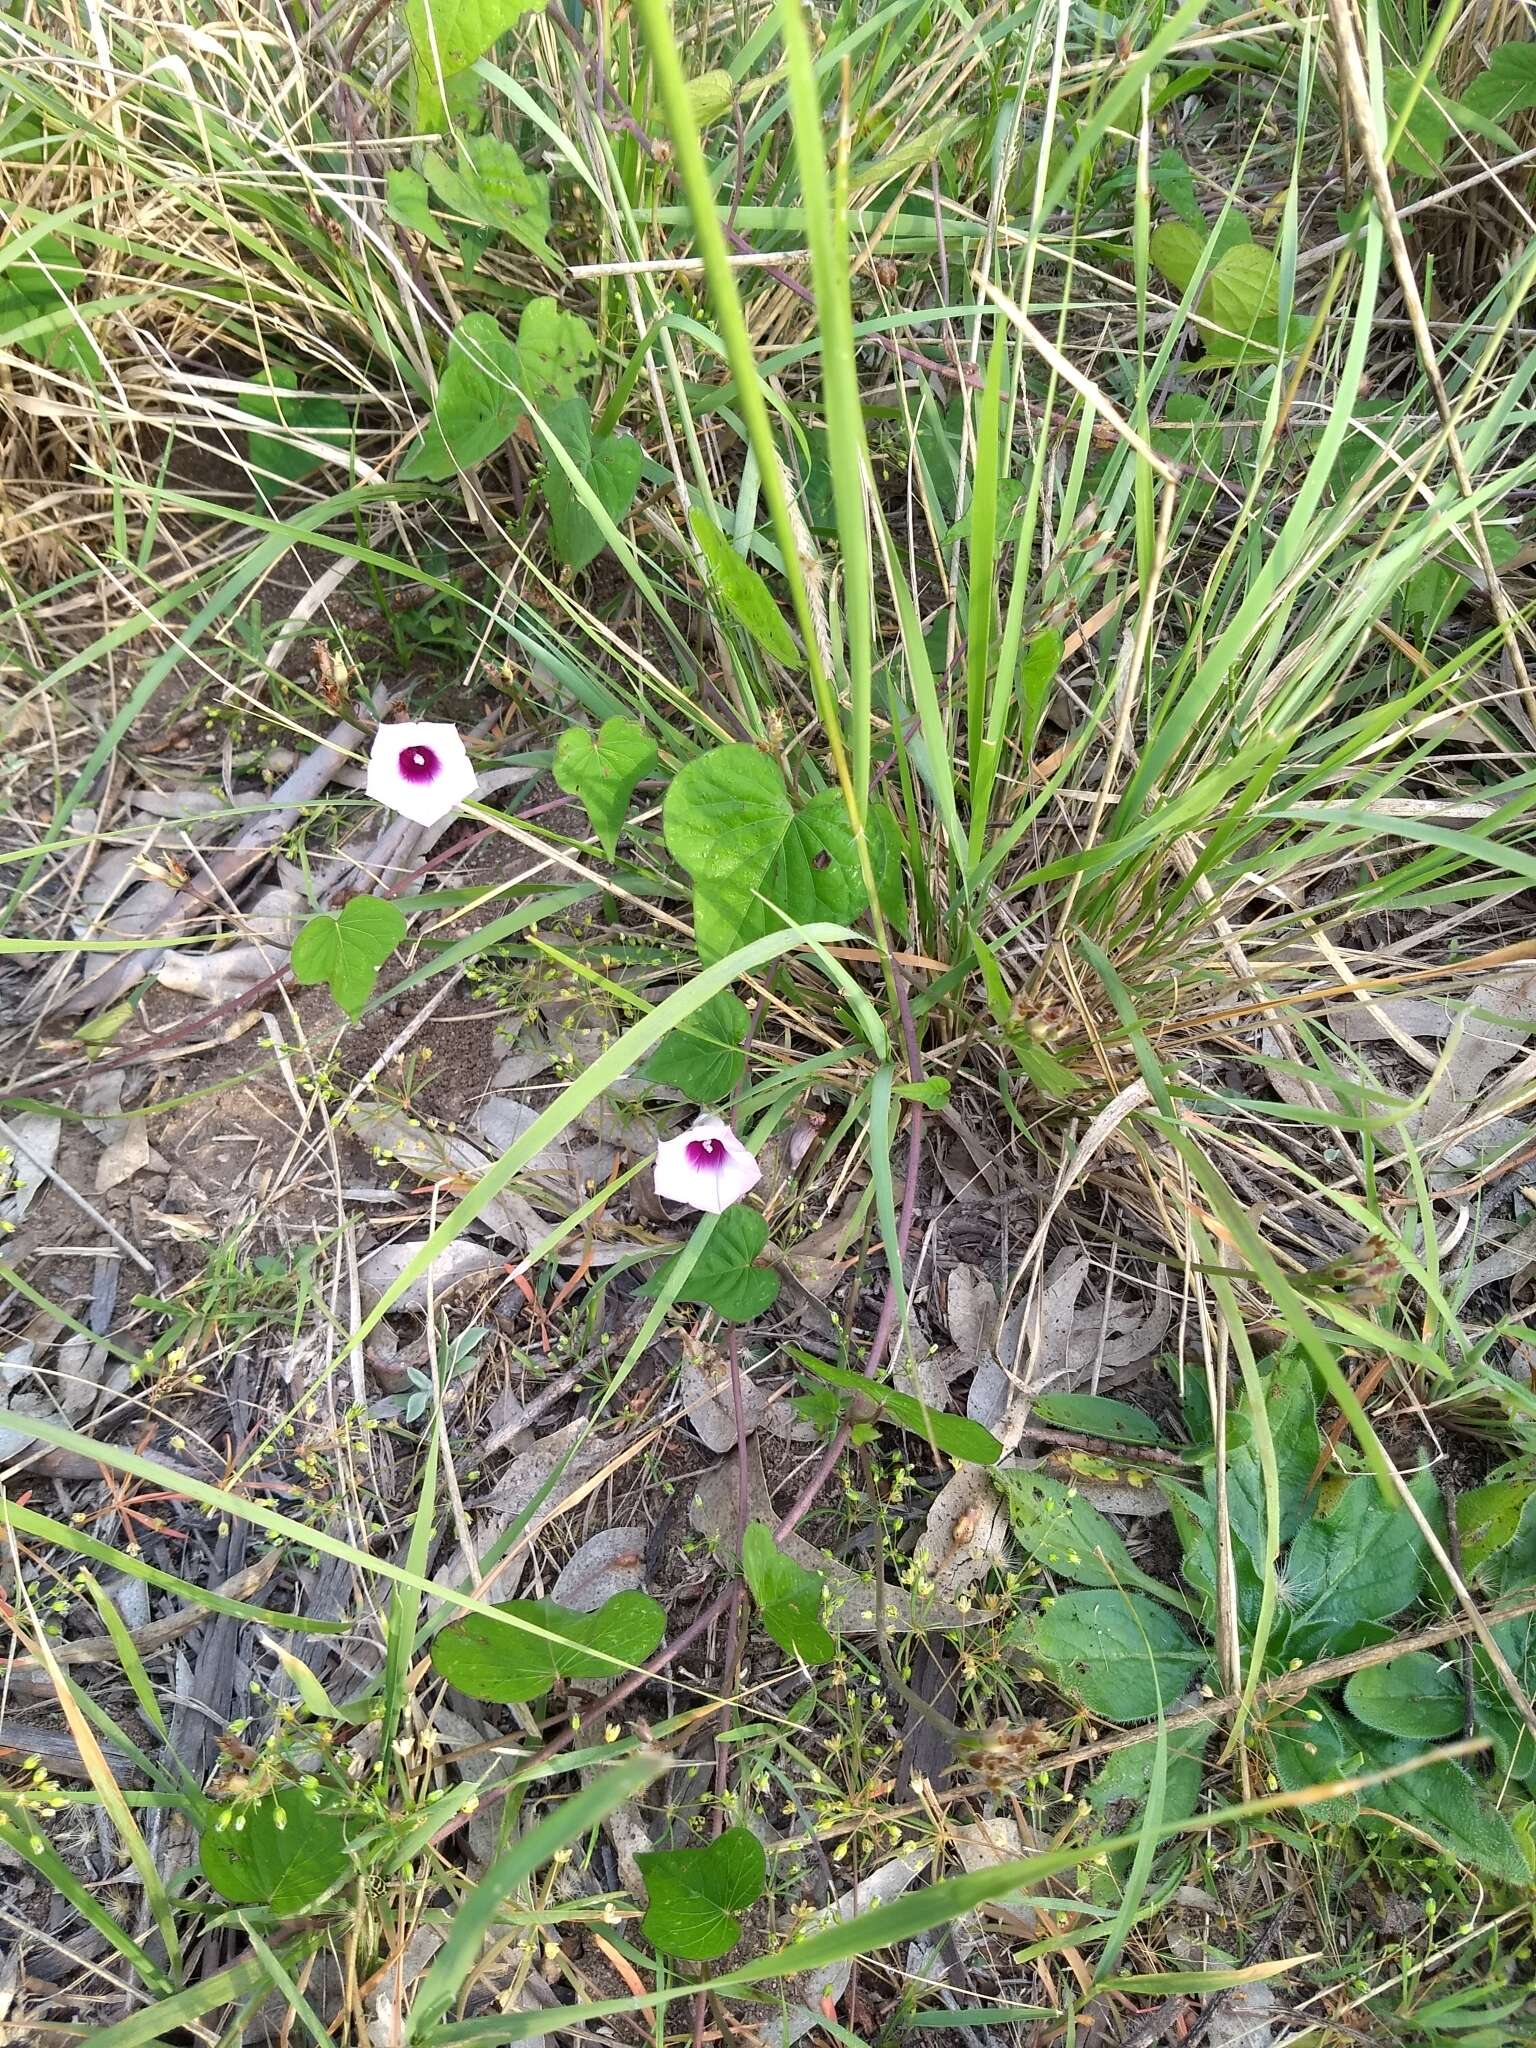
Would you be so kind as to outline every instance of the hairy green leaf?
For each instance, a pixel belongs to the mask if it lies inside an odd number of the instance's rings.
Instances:
[[[1147,1720],[1168,1709],[1209,1667],[1208,1653],[1190,1637],[1169,1610],[1138,1593],[1098,1590],[1067,1593],[1045,1602],[1017,1625],[1014,1641],[1024,1656],[1042,1665],[1058,1689],[1079,1701],[1091,1712],[1118,1723]]]
[[[1164,1601],[1175,1598],[1170,1589],[1140,1570],[1113,1524],[1076,1490],[1045,1472],[1018,1467],[999,1467],[992,1475],[1007,1499],[1013,1534],[1023,1550],[1052,1575],[1095,1589],[1134,1584]]]
[[[1460,1672],[1425,1652],[1405,1652],[1389,1662],[1366,1667],[1352,1674],[1344,1689],[1344,1701],[1351,1714],[1368,1727],[1388,1735],[1427,1740],[1455,1735],[1461,1731],[1466,1706]]]

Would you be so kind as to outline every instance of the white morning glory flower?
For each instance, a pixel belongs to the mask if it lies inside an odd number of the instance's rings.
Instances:
[[[425,827],[438,823],[477,790],[476,778],[458,730],[448,722],[403,722],[380,727],[371,748],[366,779],[367,796]]]
[[[658,1144],[654,1172],[656,1193],[664,1200],[677,1203],[716,1215],[743,1198],[758,1182],[762,1174],[755,1158],[722,1120],[706,1116],[678,1137]]]

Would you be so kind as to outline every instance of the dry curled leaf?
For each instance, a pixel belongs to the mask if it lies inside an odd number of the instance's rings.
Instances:
[[[641,1525],[623,1525],[603,1529],[583,1543],[562,1568],[551,1590],[551,1599],[578,1612],[594,1612],[616,1593],[642,1590],[645,1576],[647,1532]]]
[[[22,1220],[42,1186],[52,1174],[59,1150],[62,1126],[59,1119],[37,1113],[25,1113],[0,1123],[0,1145],[10,1156],[0,1164],[0,1221],[14,1225]]]
[[[923,1534],[913,1553],[923,1579],[931,1581],[939,1595],[950,1600],[968,1591],[990,1569],[1004,1567],[1008,1560],[1008,1516],[1006,1506],[985,1467],[959,1466],[931,1504]]]
[[[392,1306],[397,1311],[425,1312],[429,1296],[440,1302],[506,1268],[504,1258],[483,1245],[463,1237],[448,1245]],[[358,1278],[364,1306],[370,1309],[422,1252],[429,1240],[422,1235],[376,1248],[359,1263]]]

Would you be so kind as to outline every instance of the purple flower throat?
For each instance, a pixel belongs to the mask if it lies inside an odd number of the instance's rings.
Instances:
[[[435,751],[428,746],[417,744],[402,749],[398,764],[400,772],[407,782],[420,785],[431,782],[439,772],[441,764]]]
[[[696,1170],[718,1170],[726,1161],[726,1148],[720,1140],[713,1138],[689,1140],[686,1151],[687,1163]]]

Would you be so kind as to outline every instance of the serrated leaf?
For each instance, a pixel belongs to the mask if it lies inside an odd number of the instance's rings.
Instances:
[[[1344,1703],[1353,1716],[1370,1728],[1387,1735],[1428,1740],[1459,1734],[1463,1723],[1466,1702],[1460,1674],[1426,1652],[1404,1652],[1386,1663],[1366,1667],[1352,1674],[1344,1689]]]
[[[242,390],[236,403],[247,416],[311,440],[334,446],[343,444],[350,431],[350,416],[341,402],[318,395],[299,393],[296,375],[288,366],[273,364],[267,388]],[[247,451],[258,481],[275,479],[286,484],[300,481],[321,464],[323,456],[286,438],[254,429],[247,434]]]
[[[957,1461],[993,1467],[1002,1455],[1003,1447],[987,1428],[967,1417],[942,1412],[905,1393],[791,1346],[791,1355],[806,1368],[836,1388],[874,1403],[885,1418],[911,1433],[920,1436]]]
[[[824,1585],[821,1575],[798,1563],[778,1549],[770,1530],[760,1522],[750,1523],[744,1535],[742,1556],[744,1575],[767,1631],[783,1650],[810,1666],[833,1660],[837,1646],[821,1620]]]
[[[307,921],[296,937],[291,956],[292,972],[302,986],[328,984],[339,1007],[356,1020],[372,992],[378,969],[406,936],[406,920],[396,905],[388,900],[360,897],[346,902],[338,916],[323,912]]]
[[[446,252],[453,246],[432,212],[428,185],[420,172],[408,167],[397,167],[386,172],[386,214],[394,222],[420,235],[433,246]]]
[[[739,1825],[726,1829],[715,1841],[703,1847],[642,1852],[635,1857],[646,1887],[648,1906],[640,1931],[659,1952],[692,1961],[707,1961],[728,1951],[741,1936],[741,1915],[760,1897],[766,1877],[766,1859],[762,1845],[749,1829]]]
[[[777,1298],[781,1284],[777,1272],[756,1263],[767,1244],[768,1226],[760,1213],[737,1204],[718,1217],[699,1256],[675,1298],[713,1308],[727,1322],[746,1323],[765,1312]],[[669,1280],[677,1259],[674,1255],[645,1286],[648,1293],[658,1293]]]
[[[745,1005],[728,989],[705,1002],[686,1023],[663,1038],[641,1070],[645,1079],[676,1089],[700,1106],[726,1100],[745,1071],[746,1060],[743,1048],[751,1017]]]
[[[727,609],[765,653],[785,667],[801,667],[801,654],[767,583],[755,568],[742,558],[707,514],[696,506],[689,512],[690,527],[706,561],[711,582]]]
[[[597,344],[586,322],[574,313],[563,310],[553,298],[544,295],[528,302],[519,320],[518,349],[523,385],[531,401],[542,406],[546,400],[559,400],[575,397],[597,360]]]
[[[521,1703],[540,1697],[560,1678],[589,1677],[617,1679],[652,1655],[665,1633],[665,1613],[656,1601],[639,1592],[620,1592],[592,1612],[579,1612],[549,1600],[515,1600],[498,1604],[499,1612],[549,1632],[548,1637],[472,1614],[444,1628],[432,1639],[431,1662],[438,1674],[473,1698],[496,1703]]]
[[[585,568],[607,545],[606,536],[577,491],[564,465],[547,444],[551,436],[559,442],[615,526],[626,514],[638,488],[644,457],[639,443],[626,433],[591,436],[589,411],[584,398],[572,397],[547,404],[542,413],[547,460],[541,484],[550,512],[555,555],[574,572]]]
[[[1169,1708],[1207,1669],[1210,1659],[1167,1609],[1138,1593],[1105,1590],[1073,1592],[1056,1597],[1020,1623],[1013,1641],[1026,1658],[1042,1664],[1058,1689],[1081,1702],[1091,1712],[1118,1723],[1146,1720]]]
[[[526,12],[536,11],[540,0],[405,0],[404,21],[418,70],[428,78],[440,76],[446,80],[474,64],[508,28]]]
[[[352,1871],[342,1817],[314,1805],[304,1789],[290,1785],[257,1800],[236,1802],[214,1807],[200,1830],[200,1859],[204,1877],[221,1896],[233,1903],[267,1906],[280,1919],[304,1912]]]
[[[1012,1531],[1021,1548],[1048,1572],[1079,1585],[1097,1589],[1133,1584],[1166,1601],[1174,1597],[1171,1591],[1137,1567],[1116,1527],[1077,1491],[1044,1472],[1015,1467],[995,1469],[992,1475],[1007,1499]]]
[[[424,435],[399,468],[401,478],[439,481],[477,465],[503,446],[525,410],[519,391],[519,353],[489,313],[467,314],[452,333],[430,423]]]
[[[570,727],[560,735],[554,755],[553,775],[558,787],[579,799],[609,859],[616,857],[618,837],[635,785],[654,770],[658,761],[657,747],[643,728],[631,720],[618,715],[605,721],[595,733],[586,727]]]

